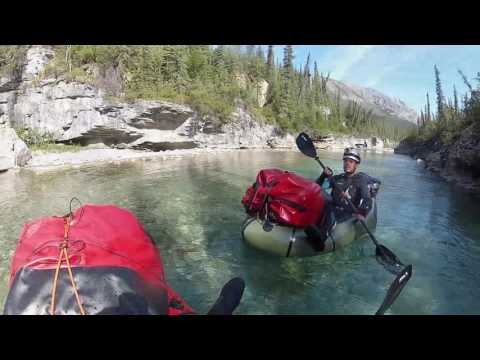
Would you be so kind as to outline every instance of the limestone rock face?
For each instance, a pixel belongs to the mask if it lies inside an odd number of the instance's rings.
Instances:
[[[14,129],[7,127],[0,127],[0,171],[7,170],[16,166],[24,166],[31,158],[31,154],[28,148],[24,142],[18,137]]]
[[[25,63],[22,75],[22,81],[30,81],[35,79],[44,69],[50,60],[54,57],[55,53],[51,46],[33,45],[28,49],[25,60]]]
[[[188,105],[164,101],[137,100],[133,102],[124,102],[105,95],[122,92],[118,89],[112,92],[104,87],[99,79],[99,69],[89,65],[85,68],[89,76],[97,80],[88,82],[68,81],[61,77],[47,76],[44,70],[55,57],[55,49],[51,46],[34,45],[28,48],[20,70],[11,75],[0,77],[0,128],[10,129],[2,137],[2,146],[0,162],[2,167],[23,166],[29,159],[30,153],[23,142],[17,138],[13,139],[14,128],[28,127],[61,143],[74,143],[112,147],[118,149],[132,149],[146,151],[158,151],[179,149],[204,148],[296,148],[294,135],[284,133],[274,125],[266,123],[247,109],[247,107],[239,100],[227,121],[223,122],[211,115],[200,114]],[[342,137],[318,144],[334,149],[367,144],[367,148],[380,150],[385,146],[380,139],[359,139],[351,137]],[[269,83],[263,79],[257,85],[257,100],[260,108],[266,105]],[[252,83],[245,74],[238,74],[237,80],[240,87],[250,87]],[[121,71],[117,69],[111,69],[114,79],[121,78]],[[331,110],[325,107],[321,112],[328,118]]]
[[[195,118],[195,123],[192,127],[197,130],[193,136],[200,146],[205,147],[247,148],[264,148],[281,147],[288,148],[295,147],[295,138],[291,135],[282,135],[278,128],[270,124],[265,124],[248,112],[240,102],[234,111],[231,115],[228,123],[220,125],[210,118]]]
[[[267,81],[263,80],[261,80],[258,85],[257,92],[258,90],[257,97],[258,107],[263,107],[266,103],[267,98],[267,94],[269,86],[269,84]]]

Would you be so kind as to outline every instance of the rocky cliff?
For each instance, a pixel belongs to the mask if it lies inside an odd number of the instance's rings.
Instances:
[[[44,76],[43,70],[55,54],[50,46],[32,46],[27,51],[20,75],[0,78],[0,124],[5,130],[5,134],[0,133],[0,144],[2,144],[1,163],[4,168],[15,165],[22,165],[29,159],[28,148],[16,137],[12,127],[29,127],[41,133],[50,134],[57,142],[76,143],[83,145],[102,144],[112,147],[152,151],[175,149],[186,149],[200,147],[223,148],[235,148],[290,147],[295,145],[293,135],[283,135],[276,127],[264,123],[252,115],[240,101],[227,122],[223,123],[214,117],[200,114],[189,106],[165,101],[136,101],[132,103],[120,102],[107,99],[101,89],[89,84],[77,82],[66,82],[64,79]],[[265,83],[260,94],[265,95]],[[17,144],[14,154],[11,144]],[[266,101],[261,97],[259,101]]]
[[[166,150],[201,148],[225,148],[230,149],[253,148],[295,148],[294,135],[284,134],[275,126],[265,123],[251,113],[241,101],[237,102],[235,109],[230,115],[228,121],[223,122],[213,116],[198,113],[191,106],[165,101],[146,101],[122,102],[105,96],[106,92],[100,81],[90,82],[67,81],[63,78],[47,74],[46,68],[55,57],[54,49],[49,46],[30,46],[19,66],[11,73],[0,77],[0,169],[25,165],[31,158],[28,148],[18,137],[13,129],[27,127],[48,136],[57,142],[85,145],[98,144],[114,148],[156,152]],[[398,113],[406,109],[403,103],[395,103],[379,95],[374,96],[368,91],[331,80],[331,85],[340,90],[343,97],[368,104],[374,104]],[[352,137],[334,138],[327,137],[317,142],[320,148],[333,150],[350,146],[367,144],[368,149],[383,150],[385,144],[379,139],[357,139]],[[258,84],[258,102],[260,107],[265,105],[268,83],[264,81]],[[94,67],[87,70],[94,76],[98,71]],[[240,86],[247,79],[239,75]]]

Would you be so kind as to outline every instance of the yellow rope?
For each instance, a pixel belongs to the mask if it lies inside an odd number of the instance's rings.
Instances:
[[[69,216],[64,217],[64,241],[60,245],[60,251],[55,273],[52,292],[52,299],[50,311],[51,315],[55,315],[55,308],[56,290],[58,283],[58,279],[62,261],[64,255],[66,260],[69,277],[73,288],[77,303],[79,305],[80,311],[82,315],[86,315],[85,310],[80,300],[80,298],[71,267],[68,254],[68,237],[70,226],[71,215],[67,215]]]

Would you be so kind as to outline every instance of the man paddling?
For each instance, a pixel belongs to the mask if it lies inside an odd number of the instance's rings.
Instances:
[[[341,222],[353,216],[363,220],[370,210],[372,206],[372,200],[369,187],[369,176],[363,173],[356,172],[361,160],[358,150],[354,148],[346,148],[343,155],[343,165],[344,173],[334,176],[332,171],[328,166],[316,181],[321,187],[327,178],[332,189],[331,194],[331,198],[326,200],[325,210],[325,214],[318,224],[307,226],[305,230],[308,236],[314,241],[314,245],[321,251],[328,236],[328,231],[334,222]],[[361,214],[355,214],[353,210],[348,203],[347,198],[349,198],[358,209]],[[334,187],[333,183],[337,184]]]

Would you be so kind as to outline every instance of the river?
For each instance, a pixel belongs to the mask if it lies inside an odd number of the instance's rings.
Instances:
[[[221,286],[232,277],[241,276],[247,281],[244,296],[236,314],[374,314],[394,277],[375,261],[375,248],[369,239],[362,240],[336,252],[309,258],[277,258],[249,247],[241,241],[240,226],[245,215],[240,201],[248,185],[252,183],[259,169],[274,167],[292,171],[310,178],[317,177],[320,170],[316,162],[295,151],[277,151],[242,150],[217,154],[199,154],[177,159],[138,161],[38,171],[23,169],[0,174],[0,304],[5,302],[11,256],[24,223],[40,216],[63,215],[68,212],[68,201],[75,196],[84,203],[113,204],[127,208],[137,216],[154,239],[161,253],[168,282],[199,313],[205,313],[217,297]],[[396,253],[404,263],[413,264],[413,276],[387,314],[480,314],[480,198],[456,190],[409,157],[400,155],[365,153],[360,170],[380,179],[383,183],[378,196],[378,222],[376,234],[378,240]],[[341,154],[320,151],[321,160],[337,173],[341,170]]]

